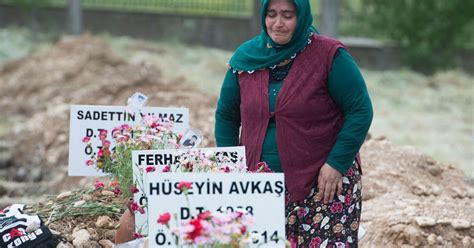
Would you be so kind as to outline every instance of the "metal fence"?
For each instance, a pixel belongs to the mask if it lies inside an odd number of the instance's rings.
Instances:
[[[106,10],[127,11],[138,12],[161,13],[182,14],[199,15],[231,17],[250,17],[252,14],[252,0],[82,0],[81,4],[84,9],[95,9]],[[62,7],[66,6],[68,1],[66,0],[47,0],[47,6]]]
[[[81,0],[81,5],[83,9],[90,10],[103,10],[123,12],[169,14],[218,17],[249,18],[253,15],[254,0]],[[339,23],[339,34],[343,36],[373,36],[373,30],[371,30],[367,22],[363,20],[364,10],[361,0],[352,0],[350,1],[343,1],[341,12],[341,17]],[[63,8],[67,6],[69,0],[0,0],[0,4],[12,5],[24,8],[53,7]],[[320,0],[310,0],[311,4],[314,21],[314,25],[320,29]]]

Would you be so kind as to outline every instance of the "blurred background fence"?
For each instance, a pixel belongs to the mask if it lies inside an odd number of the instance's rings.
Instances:
[[[463,68],[468,72],[474,72],[474,17],[474,1],[454,0],[395,1],[375,0],[311,0],[314,23],[324,34],[337,37],[343,41],[362,67],[379,70],[396,69],[401,65],[427,73],[446,68]],[[259,0],[0,0],[0,27],[15,26],[29,26],[33,31],[63,33],[68,31],[68,19],[71,15],[70,4],[74,2],[80,6],[82,30],[98,33],[106,32],[115,35],[123,35],[147,39],[180,41],[188,44],[201,45],[232,50],[244,41],[260,32]]]
[[[82,0],[81,3],[84,9],[116,10],[117,11],[143,12],[156,13],[162,13],[185,14],[211,16],[236,17],[250,17],[252,14],[252,0],[235,0],[231,1],[227,0],[116,0],[112,1],[108,0]],[[51,0],[46,2],[46,6],[65,7],[67,4],[67,0]]]

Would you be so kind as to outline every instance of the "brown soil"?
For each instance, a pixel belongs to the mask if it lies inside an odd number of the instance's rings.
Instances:
[[[114,54],[106,42],[89,35],[84,35],[78,38],[64,37],[48,51],[26,58],[0,65],[0,117],[17,120],[12,131],[0,139],[9,144],[10,157],[0,161],[1,175],[6,181],[0,183],[0,207],[13,202],[31,203],[38,202],[38,198],[45,194],[56,194],[67,190],[90,187],[94,179],[88,178],[73,178],[67,176],[69,109],[70,104],[124,105],[127,98],[136,91],[143,92],[149,96],[149,106],[184,106],[190,108],[190,124],[203,131],[205,139],[202,146],[213,146],[213,123],[216,98],[199,90],[180,80],[164,80],[159,68],[146,63],[137,65],[129,63]],[[466,181],[462,172],[453,166],[441,164],[409,147],[394,147],[386,139],[368,139],[362,150],[363,166],[363,214],[361,224],[367,232],[361,242],[363,247],[437,246],[442,247],[474,247],[474,188],[472,183]],[[97,216],[62,220],[49,224],[51,228],[64,234],[70,242],[73,229],[88,228],[93,237],[92,242],[113,238],[117,216],[113,215],[110,225],[105,228],[96,227]]]
[[[190,123],[204,133],[203,146],[213,146],[213,110],[217,99],[180,81],[167,81],[163,80],[159,69],[147,64],[133,65],[128,63],[114,54],[108,44],[87,34],[77,38],[65,37],[46,52],[5,64],[0,67],[0,117],[5,118],[19,117],[22,121],[14,125],[13,132],[6,135],[3,139],[11,142],[12,152],[10,161],[5,162],[1,167],[7,167],[1,174],[10,181],[23,182],[14,190],[10,190],[10,184],[0,184],[0,192],[7,191],[5,195],[15,197],[26,193],[40,195],[46,193],[57,193],[62,190],[77,187],[77,183],[87,183],[91,180],[67,177],[69,110],[70,104],[125,105],[127,98],[137,91],[145,93],[149,98],[148,106],[175,107],[183,106],[190,109]],[[32,182],[36,187],[30,187]]]

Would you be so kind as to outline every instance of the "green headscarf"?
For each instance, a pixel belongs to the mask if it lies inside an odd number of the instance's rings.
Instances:
[[[233,70],[240,71],[251,71],[263,68],[268,68],[276,65],[282,61],[291,57],[301,50],[307,45],[310,34],[317,31],[312,25],[313,20],[310,7],[309,0],[293,0],[297,11],[297,24],[291,41],[284,45],[278,45],[268,35],[265,23],[265,19],[268,3],[272,0],[262,0],[261,19],[262,30],[261,34],[244,43],[236,50],[229,63]]]

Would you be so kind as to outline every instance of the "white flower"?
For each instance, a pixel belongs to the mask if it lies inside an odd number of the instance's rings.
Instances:
[[[205,152],[205,157],[209,159],[213,157],[214,156],[214,152],[210,150],[209,150]]]

